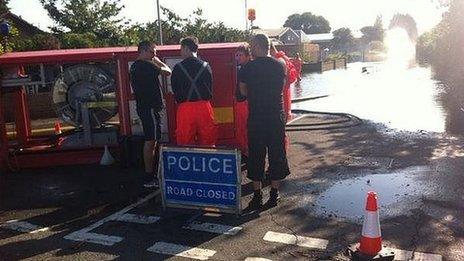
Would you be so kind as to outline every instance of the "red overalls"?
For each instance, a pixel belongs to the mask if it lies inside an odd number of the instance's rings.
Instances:
[[[184,73],[191,83],[188,97],[186,102],[183,102],[178,105],[176,117],[176,137],[178,145],[192,145],[211,146],[216,144],[216,127],[214,123],[214,113],[210,100],[189,101],[191,98],[194,91],[201,98],[196,82],[207,67],[207,63],[205,61],[202,66],[202,67],[194,78],[192,78],[180,62],[178,65]]]
[[[283,91],[283,95],[284,111],[286,115],[287,121],[291,120],[292,115],[291,112],[291,91],[290,87],[292,83],[296,81],[297,77],[297,74],[294,66],[291,62],[289,58],[287,57],[283,51],[280,51],[276,53],[275,58],[280,59],[280,58],[284,59],[285,63],[286,63],[287,77],[285,85]]]
[[[236,102],[235,113],[235,118],[236,124],[235,122],[236,132],[236,138],[237,144],[242,153],[246,156],[248,156],[248,129],[247,125],[248,117],[248,101],[246,100],[244,101],[238,101]]]

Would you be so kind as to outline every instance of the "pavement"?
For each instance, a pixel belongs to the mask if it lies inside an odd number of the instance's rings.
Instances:
[[[290,132],[291,147],[288,155],[292,174],[282,185],[283,200],[278,207],[241,215],[200,213],[196,211],[179,209],[162,210],[159,191],[143,188],[142,169],[125,169],[118,166],[84,166],[54,167],[1,174],[0,179],[0,260],[166,260],[350,260],[344,253],[347,246],[358,242],[361,233],[365,194],[369,190],[377,190],[379,197],[383,246],[395,249],[398,260],[464,260],[464,154],[462,137],[422,132],[397,132],[369,122],[351,128],[295,132]],[[245,177],[242,186],[242,204],[246,206],[252,195],[251,185]],[[263,192],[267,200],[269,187]],[[308,121],[321,120],[310,117]]]

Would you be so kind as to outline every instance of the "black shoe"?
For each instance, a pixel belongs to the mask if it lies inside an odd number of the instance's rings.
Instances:
[[[261,209],[261,208],[263,205],[263,201],[262,194],[258,193],[260,194],[255,193],[253,197],[249,203],[247,208],[245,209],[248,211],[253,211]]]
[[[266,206],[269,207],[275,207],[279,204],[280,200],[279,194],[277,190],[271,189],[270,194],[270,196],[268,202],[266,202]]]

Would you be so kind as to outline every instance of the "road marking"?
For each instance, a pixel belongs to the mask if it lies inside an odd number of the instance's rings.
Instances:
[[[439,261],[443,260],[441,255],[433,254],[418,252],[414,252],[405,250],[390,248],[383,248],[382,251],[390,252],[390,251],[394,252],[395,256],[394,260],[398,260],[406,261],[404,260],[421,261]]]
[[[268,231],[265,235],[263,239],[263,240],[271,242],[275,242],[287,244],[296,245],[302,247],[312,248],[324,250],[327,246],[329,242],[328,240],[321,239],[308,237],[298,236],[294,236],[296,235]]]
[[[11,220],[10,220],[5,223],[0,225],[0,227],[25,233],[30,233],[32,234],[49,230],[49,228],[47,227],[43,228],[25,221]]]
[[[200,260],[207,260],[214,255],[217,251],[206,249],[198,248],[194,248],[187,246],[163,242],[158,242],[154,244],[154,245],[147,249],[147,251],[167,255],[183,257]]]
[[[158,220],[159,222],[160,217],[156,216],[148,216],[133,214],[127,213],[120,216],[115,219],[117,221],[129,222],[133,223],[146,224],[152,224],[157,222]]]
[[[248,257],[244,260],[247,261],[272,261],[272,260],[264,258],[256,257]]]
[[[92,230],[102,225],[107,222],[116,220],[127,212],[153,198],[161,193],[159,189],[136,202],[111,215],[104,218],[87,227],[80,230],[74,232],[64,237],[66,239],[76,241],[81,241],[88,242],[110,246],[123,240],[123,237],[109,236],[100,234],[92,233],[88,233]]]
[[[78,231],[65,236],[64,238],[69,240],[76,241],[88,242],[107,246],[111,246],[122,241],[124,239],[121,237],[115,236],[111,236],[100,234],[88,232],[82,232]]]
[[[195,230],[200,231],[213,233],[220,234],[231,235],[235,235],[242,230],[242,227],[236,227],[218,224],[212,223],[203,223],[196,221],[194,221],[189,224],[183,227],[185,229]]]

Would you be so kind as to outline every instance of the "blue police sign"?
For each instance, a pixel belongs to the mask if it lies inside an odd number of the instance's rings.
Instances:
[[[220,211],[230,213],[240,213],[240,188],[241,184],[240,159],[240,155],[237,150],[204,149],[192,148],[162,147],[160,153],[160,162],[161,184],[163,203],[164,207],[207,208],[214,208]]]

